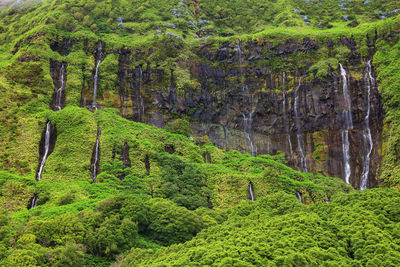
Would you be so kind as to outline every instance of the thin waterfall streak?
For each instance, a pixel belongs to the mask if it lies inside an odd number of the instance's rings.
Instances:
[[[369,127],[365,129],[364,128],[363,134],[364,142],[364,146],[366,146],[367,153],[366,154],[364,160],[363,166],[363,170],[360,188],[360,190],[364,190],[367,189],[370,164],[370,156],[372,152],[373,146],[371,132]]]
[[[299,113],[299,109],[298,100],[299,94],[298,96],[298,91],[301,85],[301,81],[302,77],[301,78],[300,76],[298,85],[295,91],[295,96],[294,111],[296,120],[296,124],[297,130],[299,133],[300,131],[301,126],[300,128]]]
[[[349,144],[349,137],[348,130],[344,130],[343,132],[342,130],[342,146],[343,152],[344,166],[345,178],[345,182],[349,184],[350,182],[351,169],[349,161],[350,161]]]
[[[34,208],[38,206],[38,197],[36,194],[32,199],[30,209]]]
[[[342,144],[343,156],[344,166],[345,182],[349,184],[350,182],[351,171],[350,160],[350,150],[349,133],[349,129],[352,129],[353,127],[351,108],[351,99],[348,87],[347,75],[346,71],[340,63],[339,64],[342,78],[343,82],[343,94],[345,106],[343,113],[345,121],[345,128],[342,132]]]
[[[237,42],[237,48],[236,46],[237,51],[239,66],[240,67],[241,67],[242,59],[242,55],[240,45],[240,41]]]
[[[308,172],[308,168],[306,158],[304,152],[303,146],[304,146],[302,138],[302,134],[297,134],[298,150],[300,158],[300,167],[304,172]]]
[[[294,109],[295,117],[297,132],[296,137],[297,135],[297,141],[298,151],[300,158],[300,169],[305,172],[308,172],[307,160],[304,151],[304,145],[301,130],[300,120],[299,113],[299,89],[301,86],[301,80],[302,78],[300,76],[298,86],[295,91],[295,98]]]
[[[100,130],[98,129],[96,142],[95,149],[94,159],[93,166],[93,171],[92,169],[93,177],[93,182],[95,182],[98,174],[97,171],[97,167],[99,158],[100,144]]]
[[[243,77],[242,60],[242,52],[240,46],[240,41],[238,41],[236,47],[237,58],[239,67],[239,77],[241,78]],[[241,89],[243,92],[248,91],[248,86],[246,84],[242,83],[242,80],[240,80],[240,85]]]
[[[250,133],[252,126],[252,119],[254,112],[252,111],[247,118],[244,113],[243,115],[242,113],[243,119],[243,121],[244,133],[250,148],[251,155],[254,156],[255,156],[255,150],[254,146]]]
[[[283,114],[285,130],[287,130],[288,126],[287,128],[287,122],[286,107],[286,98],[285,91],[283,91],[282,94],[282,98],[283,98],[282,102],[282,106]]]
[[[348,88],[347,74],[346,71],[340,63],[339,62],[341,74],[343,81],[343,92],[345,108],[343,112],[345,120],[346,125],[346,129],[352,129],[353,127],[352,115],[351,110],[351,99],[350,94]]]
[[[367,73],[365,79],[367,91],[367,111],[364,120],[365,125],[365,129],[363,130],[363,134],[364,148],[366,152],[364,157],[363,166],[363,170],[361,178],[360,190],[364,190],[368,188],[368,183],[370,163],[370,158],[373,148],[373,143],[369,124],[370,108],[370,101],[371,87],[374,87],[375,80],[372,76],[372,69],[370,60],[366,63],[367,67]]]
[[[282,92],[282,105],[284,124],[284,129],[287,134],[287,139],[289,147],[289,159],[293,159],[293,153],[292,144],[290,139],[289,128],[287,117],[286,108],[286,93],[285,86],[286,78],[286,74],[284,71],[282,74],[282,83],[283,87]]]
[[[62,63],[62,65],[60,71],[60,79],[61,85],[56,91],[56,104],[55,106],[57,110],[61,110],[62,109],[61,104],[62,106],[62,93],[65,88],[65,81],[64,77],[65,67],[65,63]]]
[[[142,116],[143,116],[145,111],[144,106],[143,98],[141,94],[141,91],[140,90],[142,86],[143,76],[143,72],[141,66],[140,68],[140,80],[139,93],[140,101],[140,105],[139,114],[140,112],[142,113],[138,115],[140,116],[140,120],[142,120]]]
[[[251,201],[255,201],[254,193],[253,192],[252,184],[250,181],[249,186],[249,192],[251,200]]]
[[[45,148],[43,156],[37,175],[36,180],[39,181],[41,180],[42,175],[44,166],[46,162],[49,150],[50,141],[50,137],[51,125],[50,121],[48,121],[46,126],[45,141]]]
[[[252,156],[255,156],[255,149],[250,132],[252,129],[252,118],[254,111],[251,111],[248,117],[243,113],[242,115],[243,117],[243,124],[245,137],[247,141],[250,148],[250,152]],[[237,54],[239,67],[240,76],[241,78],[243,74],[242,67],[242,52],[240,46],[240,41],[238,41],[236,46],[236,50]],[[241,84],[241,88],[243,92],[248,91],[248,89],[247,85],[240,82]],[[251,99],[251,109],[253,104],[253,99]]]
[[[97,111],[97,102],[96,102],[98,86],[98,82],[99,66],[102,61],[101,62],[102,48],[102,44],[100,41],[98,47],[98,52],[96,64],[95,69],[94,81],[93,88],[94,86],[93,96],[92,107],[96,109]]]
[[[302,196],[300,192],[296,191],[296,196],[301,203],[305,203],[304,202],[302,198]]]
[[[287,136],[289,147],[290,159],[293,159],[293,150],[291,141],[290,136],[290,134],[287,134]]]

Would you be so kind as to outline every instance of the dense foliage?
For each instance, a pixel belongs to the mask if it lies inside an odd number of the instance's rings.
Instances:
[[[299,172],[287,167],[284,154],[253,156],[216,148],[206,137],[192,137],[188,120],[177,116],[162,129],[125,119],[118,108],[119,72],[120,59],[117,52],[128,52],[138,68],[151,68],[163,73],[164,79],[159,85],[166,87],[169,80],[178,88],[198,89],[199,83],[187,68],[199,58],[195,51],[204,44],[215,50],[225,43],[270,41],[275,44],[311,38],[321,43],[319,49],[311,53],[300,52],[284,58],[262,63],[277,71],[289,70],[295,73],[309,63],[308,79],[323,79],[343,61],[356,53],[366,58],[373,56],[386,111],[383,149],[382,186],[400,187],[400,114],[399,108],[400,68],[398,59],[400,55],[399,34],[400,18],[394,10],[400,7],[396,1],[341,1],[259,0],[255,1],[177,0],[108,0],[45,0],[41,1],[22,1],[22,6],[0,7],[0,266],[107,266],[111,264],[137,266],[195,266],[204,265],[227,266],[315,266],[319,265],[384,266],[398,266],[400,255],[400,194],[392,189],[377,189],[357,192],[339,179],[316,174]],[[59,111],[50,110],[54,86],[49,70],[53,61],[68,63],[66,107]],[[99,102],[103,108],[92,112],[80,104],[93,73],[99,41],[105,46],[100,68]],[[39,144],[48,120],[56,127],[57,141],[47,160],[41,181],[34,181],[38,166]],[[91,177],[92,156],[98,135],[101,150],[99,162],[100,171],[94,183]],[[357,43],[357,53],[341,45],[328,48],[328,42],[351,36]],[[250,184],[257,201],[250,201]],[[377,39],[376,47],[372,48],[368,42]],[[153,89],[145,87],[141,89],[150,95]]]
[[[200,233],[196,238],[184,244],[175,245],[155,251],[143,249],[134,249],[123,261],[121,266],[203,266],[207,265],[218,266],[363,266],[397,266],[400,262],[400,247],[398,230],[399,224],[399,208],[400,194],[392,190],[370,190],[369,192],[355,193],[339,196],[330,203],[305,206],[298,202],[295,197],[280,193],[270,195],[255,202],[244,203],[228,211],[228,218],[224,223],[209,228]]]
[[[105,109],[92,113],[83,108],[68,107],[60,111],[47,113],[51,121],[57,125],[57,145],[48,160],[43,178],[40,182],[34,182],[34,173],[22,177],[5,172],[0,173],[2,216],[1,236],[2,240],[2,263],[10,265],[62,265],[75,266],[79,263],[100,265],[115,260],[116,256],[133,248],[153,249],[187,241],[204,229],[222,223],[229,214],[225,209],[247,201],[250,181],[258,198],[279,192],[294,196],[297,191],[301,193],[305,202],[310,204],[329,200],[339,192],[351,192],[352,188],[339,179],[298,172],[284,165],[284,157],[263,155],[255,158],[235,151],[225,152],[200,141],[191,141],[188,137],[169,133],[161,129],[126,120],[112,109]],[[95,183],[90,183],[90,160],[84,151],[92,148],[95,140],[97,123],[101,130],[101,162],[102,170]],[[124,167],[120,153],[125,142],[131,147],[130,158],[132,162],[131,167]],[[31,209],[31,203],[34,196],[38,196],[38,206]],[[203,160],[203,153],[208,153],[211,162]],[[166,152],[165,147],[173,148],[173,154]],[[93,140],[88,145],[87,140]]]

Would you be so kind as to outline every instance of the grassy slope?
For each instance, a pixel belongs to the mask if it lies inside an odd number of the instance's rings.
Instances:
[[[206,182],[182,195],[188,199],[193,190],[201,205],[206,205],[207,199],[220,211],[239,204],[226,224],[210,229],[184,248],[180,245],[162,250],[155,256],[144,257],[138,261],[188,262],[193,251],[211,250],[220,246],[212,242],[202,240],[222,230],[230,232],[238,230],[242,240],[253,229],[255,233],[249,240],[256,239],[257,234],[266,235],[266,225],[288,226],[283,221],[301,216],[306,221],[312,219],[306,228],[309,232],[314,226],[311,222],[322,223],[327,235],[337,234],[326,242],[339,242],[338,247],[353,252],[329,251],[328,255],[299,246],[293,250],[306,255],[290,255],[295,260],[312,262],[310,258],[330,259],[350,263],[349,255],[355,251],[340,243],[352,238],[353,233],[346,233],[341,236],[326,223],[326,212],[332,207],[338,219],[346,212],[358,214],[359,210],[349,207],[357,203],[366,203],[363,198],[378,198],[387,194],[389,200],[397,201],[397,195],[391,191],[380,191],[352,194],[348,204],[341,208],[343,196],[332,204],[308,208],[298,205],[294,196],[295,191],[302,192],[306,203],[322,202],[340,192],[349,192],[353,190],[338,179],[296,172],[285,166],[280,157],[261,156],[256,158],[234,152],[224,152],[208,144],[200,146],[186,137],[169,133],[163,130],[123,119],[112,108],[94,113],[78,107],[83,75],[90,76],[89,67],[93,67],[94,59],[90,52],[85,54],[83,40],[87,40],[89,52],[94,50],[99,39],[105,41],[107,52],[122,48],[147,50],[161,45],[164,37],[156,37],[153,31],[173,32],[185,38],[182,42],[185,51],[174,58],[166,58],[164,68],[175,67],[175,61],[184,61],[193,56],[191,51],[203,42],[193,37],[187,19],[174,18],[169,10],[177,7],[177,1],[136,1],[133,8],[128,0],[113,3],[85,1],[50,1],[42,6],[26,6],[18,12],[3,12],[0,21],[0,112],[2,120],[0,131],[0,157],[4,170],[23,177],[1,172],[1,193],[2,213],[9,221],[8,226],[2,221],[0,256],[7,263],[13,262],[22,247],[15,242],[23,239],[23,233],[37,233],[26,226],[27,222],[56,219],[65,213],[82,216],[86,212],[99,209],[99,203],[116,195],[135,196],[148,201],[151,196],[168,198],[179,204],[186,203],[182,196],[170,195],[164,188],[172,185],[164,176],[167,169],[165,162],[183,162],[193,174],[205,177]],[[328,7],[321,8],[308,6],[301,1],[271,1],[269,8],[262,8],[266,1],[252,1],[243,6],[243,1],[219,2],[216,7],[214,1],[190,1],[190,19],[210,19],[211,25],[205,27],[214,37],[207,41],[217,47],[225,41],[264,39],[279,43],[288,39],[313,38],[325,43],[329,37],[335,39],[345,36],[354,36],[367,56],[366,33],[373,37],[376,28],[380,36],[392,29],[398,29],[399,18],[377,21],[377,9],[387,12],[397,7],[393,1],[376,1],[376,8],[364,7],[359,0],[346,12],[337,8],[337,1],[324,1]],[[398,165],[397,107],[398,75],[397,61],[399,48],[396,40],[379,43],[375,60],[387,111],[383,174],[386,185],[397,185],[399,180]],[[66,60],[69,65],[67,108],[58,112],[50,111],[48,106],[54,89],[49,72],[49,59]],[[39,184],[34,181],[40,136],[48,118],[56,125],[58,133],[56,148],[47,161],[43,178]],[[101,129],[101,160],[102,172],[98,178],[98,183],[90,184],[90,159],[95,141],[97,124]],[[376,220],[395,256],[398,244],[389,243],[397,237],[395,219],[378,217],[372,214],[370,220]],[[69,37],[76,41],[69,56],[65,58],[50,48],[50,44]],[[121,151],[124,141],[130,145],[131,168],[123,169],[120,158],[112,159],[113,149]],[[272,214],[268,202],[283,199],[294,208],[287,214]],[[236,221],[241,221],[240,208],[246,214],[255,209],[254,219],[259,221],[260,229],[254,230],[252,221],[243,218],[245,227],[239,231]],[[101,64],[102,72],[112,74],[118,59],[111,55]],[[246,202],[249,180],[253,184],[261,203],[254,204]],[[348,12],[356,15],[352,21],[367,22],[356,28],[347,27],[341,16]],[[298,6],[310,19],[311,27],[306,27],[301,19],[291,11]],[[38,193],[40,206],[31,210],[26,209],[34,193]],[[138,58],[138,63],[157,58],[157,54],[148,52]],[[230,259],[218,253],[210,258],[221,260],[220,264],[231,264]],[[164,152],[164,144],[175,145],[175,157]],[[150,158],[151,174],[147,175],[143,160],[147,154]],[[31,250],[56,249],[67,244],[61,242],[54,246],[42,246]],[[202,214],[203,228],[217,222]],[[202,154],[206,151],[211,154],[212,164],[203,163]],[[296,226],[289,231],[296,239],[304,229]],[[321,30],[316,27],[318,23],[331,23],[334,28]],[[161,242],[150,237],[157,231],[140,234],[153,243]],[[116,26],[119,15],[124,14],[124,28],[120,29]],[[375,230],[364,229],[353,234],[369,236]],[[284,248],[294,240],[290,240],[283,244],[270,243],[273,248]],[[289,260],[274,255],[270,258],[278,264]],[[342,223],[336,218],[335,224],[348,228],[353,221]],[[240,249],[258,250],[259,245],[245,245]],[[166,21],[178,25],[175,30],[165,26]],[[118,177],[122,172],[127,176],[122,182]],[[153,248],[150,244],[133,247]],[[172,254],[169,260],[165,258],[170,249]],[[278,209],[285,209],[284,203],[277,205]],[[132,29],[133,34],[127,33],[126,28]],[[236,251],[237,240],[231,248]],[[231,256],[247,262],[251,260]],[[173,185],[179,187],[179,178]],[[112,75],[105,80],[116,79]],[[203,248],[205,242],[211,246]],[[311,242],[308,234],[306,243]],[[378,238],[373,234],[370,239]]]
[[[168,245],[167,240],[172,240],[168,233],[161,229],[168,229],[175,222],[169,222],[169,226],[157,226],[150,225],[136,237],[119,237],[115,240],[130,240],[128,245],[109,240],[110,246],[116,242],[118,249],[103,250],[97,242],[90,239],[92,229],[83,227],[82,234],[75,236],[77,229],[72,226],[87,225],[86,215],[110,218],[101,208],[106,202],[121,201],[124,208],[133,201],[124,202],[125,198],[145,201],[140,206],[148,207],[153,222],[162,215],[153,215],[153,209],[159,210],[165,205],[165,209],[175,208],[173,202],[162,203],[156,198],[165,198],[192,209],[196,209],[196,214],[178,215],[189,212],[185,207],[175,215],[169,215],[167,221],[176,216],[179,223],[183,216],[195,216],[196,220],[187,222],[197,224],[196,232],[209,226],[217,224],[215,217],[228,208],[247,201],[249,184],[251,180],[257,198],[280,192],[295,199],[295,192],[302,192],[305,203],[323,202],[341,192],[351,192],[353,188],[343,183],[340,179],[302,173],[293,170],[280,163],[281,157],[274,158],[267,156],[253,157],[235,152],[225,152],[207,144],[200,146],[185,136],[168,133],[164,130],[123,119],[112,109],[97,111],[94,115],[83,108],[68,107],[58,112],[48,112],[49,119],[57,125],[58,136],[56,148],[48,158],[41,182],[35,182],[33,173],[20,177],[4,172],[0,173],[1,194],[0,201],[3,205],[0,213],[7,218],[2,224],[2,238],[1,247],[4,251],[1,255],[4,264],[28,264],[21,258],[24,251],[39,251],[33,262],[40,265],[50,263],[54,264],[54,258],[41,256],[55,253],[59,250],[68,249],[71,240],[79,244],[84,244],[87,250],[75,248],[71,251],[86,252],[86,265],[90,261],[95,261],[97,265],[106,264],[115,257],[115,253],[123,252],[132,247],[153,248],[159,244]],[[96,136],[96,123],[101,128],[101,163],[102,173],[98,175],[96,183],[92,183],[89,172],[91,155]],[[124,141],[131,146],[130,157],[133,166],[124,170],[119,155],[112,159],[112,150],[121,151]],[[118,219],[115,225],[131,216],[136,216],[134,212],[124,213],[120,206],[118,210]],[[41,245],[34,249],[21,241],[31,236]],[[39,195],[39,207],[27,210],[33,195]],[[175,146],[175,155],[170,155],[163,151],[166,144]],[[211,155],[212,163],[203,163],[202,155],[206,151]],[[145,155],[149,155],[151,168],[149,176],[144,163]],[[183,173],[172,182],[170,177],[184,167]],[[191,239],[192,235],[179,237],[174,243]],[[60,226],[66,220],[73,220],[73,225]],[[210,202],[215,209],[207,211],[204,207]],[[198,185],[191,177],[201,177],[202,181]],[[127,174],[123,181],[118,178],[121,173]],[[60,229],[71,229],[64,232],[59,233]],[[17,246],[12,245],[15,240],[19,242]],[[174,194],[182,189],[182,194]],[[33,168],[38,163],[32,162]],[[169,189],[174,191],[171,196]],[[81,235],[88,237],[82,239]]]

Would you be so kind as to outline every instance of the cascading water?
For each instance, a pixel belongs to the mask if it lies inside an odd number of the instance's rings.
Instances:
[[[287,118],[286,109],[286,95],[285,86],[286,74],[284,71],[282,75],[283,76],[282,81],[283,86],[282,93],[282,100],[283,118],[285,130],[287,134],[287,138],[289,147],[289,155],[290,159],[293,159],[293,153],[291,141],[289,131],[289,126]]]
[[[97,59],[95,69],[94,79],[93,84],[94,91],[93,92],[93,96],[92,107],[97,110],[97,104],[96,100],[98,87],[98,82],[99,66],[102,61],[101,59],[102,53],[102,42],[100,41],[99,40],[97,54]]]
[[[345,182],[349,184],[350,184],[350,180],[349,179],[351,174],[350,161],[350,154],[349,149],[350,145],[349,138],[348,130],[347,129],[342,131],[342,142],[343,156],[344,164]]]
[[[295,91],[295,97],[294,110],[296,125],[297,131],[296,138],[297,136],[298,151],[300,159],[300,169],[304,172],[308,172],[307,160],[304,151],[304,144],[303,137],[301,131],[301,127],[299,113],[299,89],[301,85],[301,80],[302,78],[300,76],[298,86]]]
[[[238,41],[237,44],[236,48],[238,59],[238,60],[240,71],[241,72],[242,55],[240,44],[240,41]]]
[[[38,170],[36,178],[37,181],[40,181],[41,177],[42,177],[43,169],[47,159],[49,151],[50,143],[51,123],[52,122],[48,121],[46,127],[45,137],[44,152],[43,157]]]
[[[243,118],[243,122],[244,134],[247,142],[250,148],[250,152],[252,156],[255,156],[255,149],[250,132],[251,132],[252,128],[252,123],[254,111],[252,110],[253,108],[253,97],[251,94],[250,99],[250,107],[252,111],[250,112],[248,116],[246,116],[243,112],[242,114]],[[239,74],[239,78],[243,76],[242,65],[242,53],[240,45],[240,41],[238,40],[236,47],[237,60],[238,60],[240,76]],[[240,81],[242,92],[244,97],[247,97],[249,94],[248,86]]]
[[[251,201],[255,201],[254,191],[252,185],[251,181],[250,183],[249,181],[249,193],[250,199]]]
[[[293,159],[293,151],[290,134],[287,134],[288,141],[289,147],[289,151],[290,159]]]
[[[240,41],[238,41],[236,47],[236,51],[237,57],[239,68],[239,77],[241,78],[243,77],[242,60],[242,53],[240,45]],[[243,92],[247,92],[248,94],[248,86],[240,80],[240,82],[239,80],[240,86]]]
[[[29,209],[30,209],[34,208],[38,206],[38,196],[36,195],[35,194],[31,201],[31,203]]]
[[[55,109],[57,110],[61,110],[62,108],[62,98],[63,92],[65,88],[65,79],[66,63],[61,63],[60,74],[59,73],[60,81],[60,86],[57,90],[56,88],[55,97]]]
[[[244,114],[242,114],[243,118],[243,122],[244,132],[245,136],[250,148],[251,155],[254,156],[255,156],[255,150],[253,142],[250,134],[252,127],[252,123],[254,111],[251,111],[249,115],[247,116]]]
[[[348,90],[348,86],[347,75],[346,71],[341,64],[339,64],[342,78],[343,82],[343,93],[345,108],[343,112],[343,116],[345,120],[345,128],[342,132],[342,140],[343,156],[344,164],[345,182],[349,184],[350,182],[351,169],[350,164],[350,150],[349,133],[349,129],[353,129],[353,125],[351,109],[351,99],[350,94]]]
[[[296,191],[296,196],[301,203],[305,203],[304,202],[302,198],[302,196],[300,192]]]
[[[142,67],[139,67],[138,73],[138,77],[137,77],[139,81],[137,82],[136,89],[136,93],[137,111],[138,116],[137,119],[138,121],[142,121],[142,116],[144,115],[145,111],[144,105],[143,98],[141,94],[141,90],[143,78],[143,72]]]
[[[100,154],[100,137],[101,133],[99,128],[97,131],[97,135],[95,147],[93,156],[92,171],[92,176],[93,182],[96,182],[96,180],[98,173],[98,169]]]
[[[364,78],[367,90],[367,108],[366,115],[364,118],[365,129],[363,131],[363,140],[365,152],[366,152],[363,161],[363,169],[360,186],[360,190],[364,190],[367,189],[370,164],[370,157],[373,147],[371,132],[369,124],[370,108],[370,101],[371,87],[373,88],[375,84],[375,80],[372,76],[372,69],[370,60],[366,62],[367,69],[366,70],[366,74]]]

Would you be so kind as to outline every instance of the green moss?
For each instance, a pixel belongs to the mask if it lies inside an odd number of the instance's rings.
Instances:
[[[384,155],[382,167],[383,169],[381,177],[382,177],[383,185],[399,187],[400,181],[400,173],[399,164],[400,160],[399,156],[400,148],[400,137],[399,132],[400,126],[399,122],[400,120],[399,103],[400,105],[399,90],[400,78],[398,57],[400,46],[399,45],[398,38],[391,41],[379,41],[377,44],[378,50],[374,57],[373,65],[377,68],[379,85],[379,89],[382,93],[384,106],[387,113],[385,117],[385,125],[383,135],[384,142],[382,154]]]
[[[190,265],[195,260],[202,265],[379,265],[399,265],[397,224],[398,193],[390,190],[371,190],[357,193],[340,179],[298,172],[286,166],[284,155],[254,157],[234,151],[227,152],[212,146],[207,136],[191,141],[188,122],[178,118],[167,125],[169,131],[123,119],[114,107],[118,107],[119,59],[117,51],[129,50],[130,71],[139,65],[165,74],[162,81],[156,81],[153,73],[150,78],[151,84],[139,88],[145,96],[172,83],[176,84],[178,96],[182,97],[190,90],[198,90],[201,85],[190,68],[202,61],[228,72],[240,66],[236,63],[214,62],[209,55],[227,44],[236,45],[240,39],[244,55],[254,52],[248,46],[253,42],[263,46],[261,58],[256,62],[242,63],[240,67],[264,67],[270,69],[272,75],[287,72],[287,88],[295,88],[294,74],[303,69],[309,72],[304,79],[310,83],[314,78],[323,79],[341,63],[348,62],[349,56],[360,54],[367,59],[374,51],[367,41],[377,39],[374,61],[386,111],[383,148],[382,185],[398,187],[400,183],[399,156],[400,130],[399,95],[398,36],[390,34],[399,29],[400,17],[380,20],[376,10],[387,12],[397,8],[395,1],[375,1],[367,6],[360,0],[345,3],[347,11],[339,9],[335,0],[325,0],[322,6],[309,4],[303,1],[210,1],[190,1],[182,18],[173,17],[170,9],[177,8],[177,1],[137,0],[132,6],[132,1],[45,1],[40,4],[26,2],[20,11],[12,7],[0,12],[0,161],[5,172],[0,172],[0,265],[20,266],[37,265],[108,266],[121,254],[127,255],[122,264]],[[90,94],[94,55],[99,39],[105,44],[105,59],[100,65],[100,84],[98,99],[103,109],[93,113],[79,106],[82,93]],[[54,90],[49,63],[51,59],[68,63],[65,110],[54,112],[49,107]],[[41,182],[34,181],[38,164],[39,142],[48,119],[57,127],[57,140],[54,151],[48,157]],[[307,50],[270,57],[269,47],[290,43],[301,45],[310,41],[318,44],[318,50]],[[95,183],[91,183],[90,166],[99,126],[100,132],[100,172]],[[323,135],[313,135],[315,144],[313,156],[317,163],[325,160],[326,152]],[[190,28],[188,20],[208,19],[211,23],[200,31],[198,27]],[[350,51],[341,41],[351,37],[357,42],[356,51]],[[59,51],[65,38],[73,42],[68,56]],[[250,181],[257,198],[255,204],[247,200]],[[360,22],[357,27],[349,27],[341,16],[351,13],[352,26]],[[232,83],[244,83],[253,77],[227,78]],[[28,210],[32,197],[36,194],[40,205]],[[307,206],[299,204],[294,195],[300,191]],[[126,166],[123,150],[128,145],[130,166]],[[307,15],[311,26],[306,26],[299,15]],[[210,78],[209,94],[218,90]],[[124,16],[124,27],[117,27],[119,16]],[[195,33],[201,37],[212,36],[206,42],[194,37]],[[176,34],[183,39],[168,36],[168,32]],[[187,242],[164,248],[159,246]],[[337,42],[328,49],[328,41]],[[173,29],[165,23],[175,23]],[[283,88],[273,88],[277,94]]]
[[[324,79],[330,72],[332,70],[336,70],[339,62],[338,61],[337,59],[333,58],[329,58],[327,59],[318,61],[318,62],[311,66],[309,70],[311,73],[315,73],[315,77],[320,79]]]

